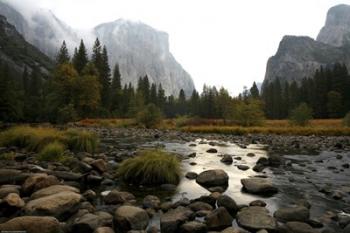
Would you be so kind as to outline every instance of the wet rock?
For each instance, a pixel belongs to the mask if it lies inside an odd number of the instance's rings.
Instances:
[[[194,215],[193,211],[185,207],[181,206],[180,206],[175,209],[172,209],[167,212],[166,213],[161,215],[160,220],[160,224],[161,232],[174,233],[175,233],[179,232],[180,228],[181,225],[187,221],[193,219]]]
[[[60,179],[62,179],[66,181],[77,181],[81,179],[82,178],[82,174],[78,173],[71,172],[65,171],[48,171],[48,173],[55,176]]]
[[[190,154],[187,156],[190,158],[195,158],[196,157],[196,153],[195,152]]]
[[[93,190],[89,189],[90,190],[87,190],[82,194],[84,198],[88,200],[88,201],[92,201],[96,199],[97,195]]]
[[[236,218],[237,222],[241,227],[254,231],[262,229],[271,230],[271,231],[276,230],[277,226],[277,221],[271,216],[269,214],[268,210],[263,207],[252,206],[244,208],[238,212]]]
[[[238,207],[235,201],[230,197],[226,195],[220,195],[217,200],[217,203],[218,207],[222,207],[226,208],[227,211],[233,216],[235,216],[238,210]]]
[[[223,193],[226,191],[227,187],[228,186],[214,186],[216,187],[211,187],[207,188],[210,192],[214,192]]]
[[[61,230],[60,224],[58,220],[56,218],[50,217],[25,216],[21,217],[17,217],[10,220],[2,224],[0,224],[0,231],[24,231],[27,233],[47,233],[60,232]]]
[[[156,196],[151,195],[147,195],[143,200],[143,208],[148,209],[146,208],[159,209],[160,207],[160,203],[161,203],[159,198]]]
[[[203,195],[198,198],[192,201],[197,201],[204,202],[212,206],[213,207],[217,206],[216,205],[216,203],[217,197],[215,197],[215,193],[214,195]],[[218,193],[218,197],[219,196],[222,194]]]
[[[201,173],[200,173],[196,179],[196,182],[201,185],[205,187],[223,186],[227,186],[228,184],[228,176],[226,172],[220,169],[215,169],[217,170],[208,170]]]
[[[350,168],[350,164],[348,163],[344,164],[342,164],[342,167],[346,169]]]
[[[345,195],[342,191],[338,190],[334,190],[336,191],[333,191],[331,195],[333,199],[338,200],[344,199],[343,198]]]
[[[282,163],[283,165],[283,159],[280,155],[272,154],[270,156],[269,154],[268,161],[268,165],[270,166],[274,166],[276,167],[281,165]]]
[[[188,163],[192,166],[194,166],[198,164],[195,162],[192,162]]]
[[[350,224],[350,215],[346,214],[338,214],[337,217],[338,221],[338,225],[342,228],[344,228],[348,225]]]
[[[203,210],[211,210],[214,208],[209,204],[204,202],[198,201],[191,203],[188,207],[193,211],[195,212]]]
[[[190,201],[188,198],[181,198],[181,199],[174,203],[173,206],[175,208],[179,206],[183,206],[185,207],[189,205],[190,205],[191,202]]]
[[[19,183],[25,180],[29,175],[30,174],[24,173],[22,171],[14,169],[0,169],[0,184],[10,184]]]
[[[180,231],[182,233],[206,233],[207,231],[207,226],[205,224],[198,221],[189,221],[191,222],[187,222],[182,225],[181,224]]]
[[[19,189],[22,187],[15,185],[4,185],[0,187],[0,199],[1,199],[5,197],[9,194],[11,193],[15,193],[19,194]]]
[[[22,186],[22,189],[23,193],[28,194],[29,194],[36,191],[50,186],[59,184],[59,180],[54,176],[50,175],[48,175],[45,173],[38,173],[30,176],[26,179]]]
[[[311,226],[306,223],[300,222],[287,222],[285,226],[286,226],[287,233],[317,233],[317,231],[311,227]]]
[[[115,233],[113,229],[110,227],[99,227],[93,232],[96,233]]]
[[[234,159],[239,161],[243,159],[239,156],[237,157],[234,158]]]
[[[229,227],[220,232],[223,233],[243,233],[243,232],[237,229],[234,229],[233,227]]]
[[[123,232],[127,232],[131,230],[145,230],[149,222],[149,218],[147,212],[144,210],[138,207],[132,206],[120,206],[115,212],[115,228],[119,231]]]
[[[131,203],[135,203],[136,201],[135,197],[132,193],[126,192],[121,192],[116,190],[112,190],[112,191],[108,193],[108,195],[104,197],[104,202],[107,204],[118,204]]]
[[[245,156],[250,157],[255,157],[255,154],[253,153],[249,153]]]
[[[72,226],[72,232],[77,233],[91,233],[95,231],[98,227],[109,225],[112,225],[113,216],[108,213],[104,212],[98,212],[94,214],[88,213],[82,216],[75,219],[74,222]]]
[[[265,166],[261,164],[257,164],[253,167],[253,171],[258,172],[262,172],[265,168]]]
[[[187,172],[185,176],[186,178],[191,179],[196,179],[198,175],[197,173],[193,172]]]
[[[268,166],[269,164],[269,163],[268,159],[264,157],[260,157],[256,163],[257,164],[263,165],[264,166]]]
[[[31,215],[47,215],[54,216],[58,218],[63,218],[70,215],[75,212],[76,212],[82,199],[81,195],[74,192],[66,191],[32,200],[27,203],[24,208],[26,214]]]
[[[95,160],[89,164],[93,167],[93,168],[102,173],[104,173],[107,169],[107,163],[102,159],[99,159]]]
[[[79,189],[76,188],[71,186],[65,185],[53,185],[39,190],[35,192],[31,195],[31,199],[35,199],[51,195],[58,193],[67,191],[71,192],[80,193]]]
[[[219,207],[207,215],[205,219],[206,223],[207,226],[209,230],[221,230],[226,228],[230,226],[232,226],[233,219],[232,217],[227,210],[223,207]]]
[[[237,165],[237,168],[244,171],[248,170],[250,167],[246,165]]]
[[[256,206],[265,207],[267,205],[266,202],[265,202],[261,200],[256,200],[251,202],[250,201],[249,206]]]
[[[229,165],[233,163],[233,160],[231,155],[226,154],[224,155],[223,155],[222,159],[220,161],[225,164],[228,165]]]
[[[7,217],[9,217],[15,214],[24,207],[25,203],[17,193],[10,193],[2,200],[0,200],[0,216]]]
[[[177,187],[176,185],[172,184],[163,184],[160,186],[162,190],[171,191],[175,191]]]
[[[278,192],[278,190],[277,188],[273,186],[272,182],[268,179],[264,178],[248,178],[246,179],[241,179],[241,182],[245,191],[246,191],[249,193],[257,194],[261,194],[268,195],[273,194]]]
[[[315,219],[308,219],[306,223],[310,225],[311,227],[316,228],[323,228],[324,226],[324,224],[319,221]]]
[[[213,148],[208,149],[206,152],[209,153],[217,153],[218,152],[217,149]]]
[[[296,207],[291,207],[281,208],[276,211],[275,210],[274,216],[278,221],[285,222],[294,222],[292,221],[299,222],[305,222],[309,219],[310,213],[309,214],[309,209],[303,206],[298,206]]]

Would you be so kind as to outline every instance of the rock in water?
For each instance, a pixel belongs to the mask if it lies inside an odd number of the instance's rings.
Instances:
[[[27,203],[24,208],[26,214],[31,215],[47,215],[54,216],[58,218],[66,217],[66,215],[70,215],[77,211],[79,205],[82,199],[82,195],[72,192],[68,191],[64,191],[51,195],[32,200]]]
[[[248,178],[246,179],[242,179],[241,182],[243,186],[243,187],[248,193],[259,194],[268,195],[279,192],[277,191],[279,190],[275,187],[274,187],[272,183],[269,179],[265,178]]]
[[[221,230],[226,228],[230,226],[232,226],[233,219],[232,217],[226,209],[227,208],[222,207],[220,207],[209,213],[206,217],[206,223],[207,227],[211,230]]]
[[[166,213],[161,215],[160,220],[160,224],[161,232],[174,233],[176,233],[180,231],[180,226],[187,221],[192,219],[194,216],[194,212],[189,209],[185,207],[181,206],[180,206],[175,209],[172,209],[167,212]]]
[[[26,179],[22,186],[22,191],[27,194],[29,194],[38,190],[44,188],[48,187],[52,185],[57,185],[59,184],[59,180],[54,176],[45,174],[46,173],[38,173],[32,175]]]
[[[21,217],[17,217],[10,220],[2,224],[0,224],[0,231],[24,231],[28,233],[46,233],[61,232],[60,224],[58,220],[56,218],[52,217],[46,217],[28,216],[25,216]]]
[[[146,229],[147,225],[148,225],[149,219],[148,215],[146,211],[138,207],[132,206],[120,206],[115,212],[115,217],[116,229],[118,229],[118,231],[127,232],[131,230],[142,230]]]
[[[216,169],[214,170],[208,170],[201,173],[200,173],[196,179],[196,182],[201,185],[205,187],[225,186],[229,185],[228,184],[228,180],[229,178],[226,172],[220,169]]]
[[[237,219],[237,223],[242,227],[247,229],[248,230],[256,231],[261,229],[272,230],[270,231],[276,230],[277,226],[277,221],[271,216],[269,214],[268,210],[263,207],[251,206],[249,207],[243,208],[242,210],[238,212],[236,217]]]
[[[41,189],[35,192],[31,195],[31,199],[35,199],[43,197],[52,195],[58,193],[68,191],[78,193],[80,193],[79,189],[76,188],[71,186],[65,185],[53,185],[46,188]]]
[[[297,221],[301,222],[305,222],[309,219],[310,213],[309,214],[309,209],[303,206],[296,206],[298,207],[281,208],[277,210],[274,214],[274,216],[278,221],[285,222]]]

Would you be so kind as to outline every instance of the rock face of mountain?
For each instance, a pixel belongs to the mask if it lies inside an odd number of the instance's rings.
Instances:
[[[169,50],[168,34],[164,32],[158,31],[147,25],[120,19],[113,22],[102,24],[94,28],[91,33],[82,35],[72,29],[57,18],[50,10],[38,9],[30,13],[24,12],[17,6],[13,6],[9,0],[0,0],[0,14],[5,16],[12,25],[14,25],[27,41],[38,48],[49,57],[54,58],[64,39],[72,53],[74,47],[78,46],[81,37],[87,46],[93,43],[92,39],[99,37],[101,42],[106,45],[109,54],[111,69],[117,62],[119,65],[123,83],[131,83],[135,86],[139,77],[147,75],[151,81],[158,84],[161,83],[167,95],[178,95],[180,89],[184,89],[186,96],[189,96],[194,88],[193,82],[190,76],[175,59]]]
[[[120,68],[122,78],[127,77],[127,79],[123,79],[123,83],[132,82],[135,86],[139,77],[147,75],[152,83],[161,83],[163,87],[168,95],[172,94],[177,96],[180,89],[184,89],[185,93],[189,96],[194,88],[193,82],[190,76],[175,59],[169,51],[169,45],[168,34],[164,32],[158,31],[149,26],[142,23],[120,19],[113,22],[102,24],[96,27],[94,31],[98,38],[100,38],[101,42],[107,46],[109,53],[110,64],[114,64],[118,63]]]
[[[27,42],[25,40],[22,36],[16,29],[14,26],[7,22],[6,18],[0,14],[0,60],[6,63],[9,67],[11,71],[21,75],[25,66],[29,68],[29,70],[35,66],[40,68],[44,73],[51,69],[53,66],[53,62],[44,54],[35,47]]]
[[[350,6],[344,5],[339,5],[331,8],[328,12],[325,26],[322,28],[316,40],[308,37],[298,36],[285,36],[280,43],[277,53],[268,60],[264,82],[264,84],[279,78],[284,81],[290,82],[294,80],[298,82],[305,77],[311,77],[320,66],[328,66],[338,62],[345,63],[349,69],[350,67],[350,44],[347,42],[350,34]]]

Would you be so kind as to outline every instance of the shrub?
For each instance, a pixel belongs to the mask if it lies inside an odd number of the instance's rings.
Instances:
[[[125,182],[134,184],[151,185],[158,185],[167,183],[174,184],[178,184],[180,177],[180,163],[176,156],[160,150],[144,150],[138,152],[136,157],[128,159],[123,161],[117,171],[118,176],[122,178]]]
[[[64,157],[65,146],[60,142],[56,141],[53,142],[48,144],[42,149],[37,158],[38,160],[45,161],[61,161]]]
[[[293,110],[292,111],[290,115],[290,119],[289,119],[291,124],[294,125],[302,126],[306,126],[312,118],[312,110],[306,103],[302,103]]]
[[[57,130],[53,128],[45,127],[46,128],[41,127],[35,128],[27,126],[19,126],[8,129],[0,134],[0,146],[14,146],[22,148],[26,148],[31,151],[40,151],[43,147],[49,143],[57,140],[59,141],[63,139],[63,135],[62,132]]]
[[[57,122],[60,123],[66,123],[76,121],[78,117],[74,107],[73,104],[69,104],[59,109],[57,115]]]
[[[234,122],[239,125],[244,126],[255,126],[262,125],[264,121],[265,117],[264,116],[264,111],[263,113],[261,102],[256,100],[251,100],[247,102],[245,102],[241,101],[236,103],[233,107],[232,118],[233,122]]]
[[[343,125],[347,127],[350,127],[350,112],[348,112],[343,119]]]
[[[149,104],[141,111],[137,113],[136,120],[136,122],[143,125],[148,128],[151,128],[156,126],[160,124],[162,119],[162,114],[160,109],[153,104]]]
[[[69,148],[70,149],[74,151],[82,151],[92,153],[96,151],[99,144],[99,141],[97,136],[93,133],[85,130],[69,129],[65,131],[66,142]]]

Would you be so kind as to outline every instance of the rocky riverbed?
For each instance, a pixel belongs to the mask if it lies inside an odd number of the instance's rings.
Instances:
[[[0,152],[15,151],[15,161],[0,161],[0,231],[22,231],[43,233],[56,232],[94,232],[98,233],[121,232],[199,232],[223,232],[227,233],[248,232],[291,232],[295,233],[332,232],[350,232],[350,137],[336,137],[256,135],[245,136],[192,134],[183,132],[139,129],[115,129],[89,128],[100,136],[101,142],[99,152],[94,154],[77,153],[69,163],[38,162],[34,159],[35,155],[15,148],[0,148]],[[167,184],[158,187],[137,187],[122,183],[116,176],[115,172],[121,161],[134,156],[137,149],[160,147],[170,152],[176,153],[182,160],[183,176],[178,186]]]

